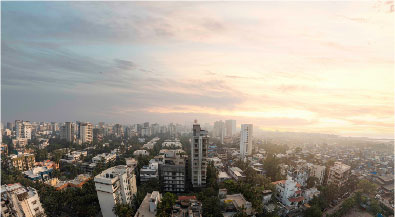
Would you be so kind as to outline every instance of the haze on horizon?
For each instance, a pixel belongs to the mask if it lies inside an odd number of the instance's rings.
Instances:
[[[198,119],[200,123],[229,119],[236,119],[238,124],[251,123],[263,130],[272,130],[327,133],[353,136],[394,138],[394,6],[392,2],[373,1],[353,2],[111,2],[2,2],[2,123],[19,119],[37,121],[67,121],[84,120],[94,122],[101,121],[126,124],[146,121],[164,123],[172,122],[183,123]]]

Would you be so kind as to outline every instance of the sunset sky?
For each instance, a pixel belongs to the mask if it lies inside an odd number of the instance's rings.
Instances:
[[[174,122],[183,123],[197,119],[202,123],[235,118],[237,124],[252,123],[254,127],[266,130],[332,133],[342,135],[394,138],[394,6],[392,1],[348,2],[109,2],[2,2],[2,114],[2,123],[19,119],[37,121],[101,121],[126,124],[139,123],[145,121],[164,123]]]

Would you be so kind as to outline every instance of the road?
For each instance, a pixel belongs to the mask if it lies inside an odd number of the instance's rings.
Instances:
[[[354,192],[353,192],[346,198],[342,199],[342,201],[340,202],[335,206],[329,209],[325,212],[324,211],[323,216],[331,215],[333,213],[338,210],[344,201],[349,198],[353,196],[354,194]]]

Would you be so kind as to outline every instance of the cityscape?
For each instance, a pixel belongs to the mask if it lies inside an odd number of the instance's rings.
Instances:
[[[394,86],[394,1],[306,2],[130,2],[3,2],[1,6],[2,19],[1,122],[1,216],[10,217],[303,217],[394,217]]]

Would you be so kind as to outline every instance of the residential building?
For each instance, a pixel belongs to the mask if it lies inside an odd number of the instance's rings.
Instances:
[[[24,171],[29,170],[33,168],[35,164],[35,158],[34,154],[30,154],[26,153],[24,154],[18,154],[20,155],[11,154],[9,157],[9,166],[16,169],[20,171]]]
[[[17,121],[16,124],[16,139],[25,139],[30,140],[31,138],[32,128],[32,124],[28,121]]]
[[[95,185],[102,213],[103,216],[110,217],[116,217],[112,210],[115,204],[120,203],[124,204],[128,204],[131,202],[137,191],[136,181],[136,177],[133,169],[125,165],[119,165],[105,170],[94,178]]]
[[[296,208],[303,204],[305,199],[302,195],[301,185],[292,179],[292,177],[288,176],[287,175],[287,179],[274,182],[271,184],[274,184],[276,188],[276,192],[275,197],[285,206]]]
[[[193,135],[191,145],[191,159],[192,183],[193,187],[205,187],[206,183],[207,161],[207,150],[209,139],[207,131],[201,129],[199,123],[198,125],[196,120],[193,126]]]
[[[225,136],[227,137],[231,137],[236,134],[236,120],[226,120],[225,123]]]
[[[133,155],[136,156],[148,156],[149,154],[150,153],[146,150],[138,150],[134,151]]]
[[[149,165],[143,166],[140,170],[140,180],[141,182],[145,182],[150,180],[153,179],[157,179],[159,178],[158,174],[159,166],[158,162],[152,161],[150,161]]]
[[[222,144],[225,136],[225,123],[221,120],[222,121],[218,121],[214,122],[213,135],[215,137],[220,139],[220,140]]]
[[[164,163],[159,165],[160,182],[162,185],[162,190],[166,192],[184,192],[185,188],[187,172],[187,155],[183,155],[177,154],[177,150],[168,150],[164,155],[163,161]]]
[[[60,129],[60,135],[61,139],[64,139],[69,142],[74,142],[75,136],[75,129],[76,127],[74,123],[70,122],[65,122],[64,127],[63,125]]]
[[[246,213],[248,216],[252,216],[254,213],[254,211],[252,207],[252,203],[246,200],[242,194],[239,194],[227,195],[227,190],[225,189],[220,189],[219,191],[219,195],[221,199],[221,203],[225,205],[223,205],[224,209],[223,214],[225,216],[231,216],[235,215],[238,211],[242,211]]]
[[[253,148],[252,145],[253,129],[253,125],[251,124],[243,124],[241,125],[240,140],[240,154],[243,159],[248,155],[252,155]]]
[[[37,166],[39,167],[35,167],[30,170],[24,171],[25,178],[27,178],[33,181],[39,181],[44,182],[50,179],[52,174],[53,168],[49,168],[45,166]]]
[[[231,178],[226,172],[222,171],[220,171],[218,175],[218,180],[216,181],[221,182],[231,179]]]
[[[326,167],[321,165],[317,165],[309,164],[309,168],[310,174],[311,177],[315,177],[317,178],[319,182],[318,184],[322,185],[324,180],[325,175],[325,171]]]
[[[158,191],[154,191],[151,193],[147,193],[147,194],[141,204],[134,217],[155,217],[156,215],[157,207],[161,200],[161,195]]]
[[[174,140],[165,140],[162,144],[162,148],[182,148],[182,143],[181,145],[180,140],[176,139]]]
[[[101,153],[103,154],[99,154],[92,158],[92,163],[98,164],[100,162],[108,163],[108,162],[116,160],[116,154],[112,153]]]
[[[5,185],[1,185],[1,216],[4,217],[12,216],[21,217],[28,217],[45,216],[45,212],[41,205],[39,196],[36,189],[29,187],[25,187],[18,183],[13,184]]]
[[[327,179],[328,184],[334,184],[340,187],[346,183],[350,175],[351,171],[351,167],[341,162],[335,162],[333,166],[329,168],[328,181]]]
[[[229,167],[228,172],[231,177],[237,181],[245,179],[246,177],[241,169],[237,167]]]
[[[80,139],[82,143],[91,143],[93,140],[93,128],[91,123],[80,123],[79,127],[79,131]]]

